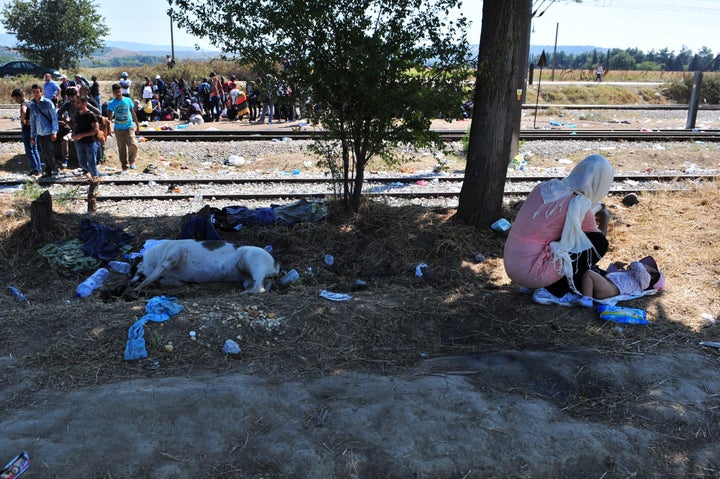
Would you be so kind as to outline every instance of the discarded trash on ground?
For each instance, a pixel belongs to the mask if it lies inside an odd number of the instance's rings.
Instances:
[[[325,290],[321,290],[319,294],[320,297],[333,301],[346,301],[352,299],[351,295],[339,293],[333,293],[329,291]]]
[[[601,319],[618,323],[629,324],[649,324],[649,322],[646,318],[646,310],[618,306],[598,305],[596,309],[600,315]]]

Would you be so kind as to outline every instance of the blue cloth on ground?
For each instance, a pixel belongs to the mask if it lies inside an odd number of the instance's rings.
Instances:
[[[86,217],[80,224],[79,239],[84,242],[82,249],[87,254],[103,260],[113,260],[130,249],[129,245],[135,236],[117,228],[112,228],[108,226],[94,221]]]
[[[202,216],[195,216],[186,222],[183,227],[180,235],[180,239],[212,240],[222,240],[211,221]]]
[[[262,208],[250,209],[241,206],[239,207],[229,207],[223,208],[223,212],[227,214],[226,221],[230,225],[236,230],[240,229],[244,226],[264,225],[274,223],[276,220],[275,211],[271,208]]]
[[[147,301],[146,308],[146,314],[132,325],[128,331],[128,338],[124,355],[124,360],[133,360],[147,357],[147,352],[145,347],[144,332],[144,326],[148,321],[159,322],[163,322],[182,311],[185,307],[173,302],[178,298],[168,298],[164,296],[156,296]]]

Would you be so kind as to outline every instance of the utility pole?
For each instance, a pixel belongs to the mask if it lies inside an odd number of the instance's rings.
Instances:
[[[556,64],[557,52],[558,33],[559,27],[559,23],[556,23],[556,31],[554,47],[553,56],[552,68],[551,77],[551,81],[554,81],[554,76]]]
[[[171,57],[169,65],[174,66],[175,64],[174,44],[173,29],[172,10],[169,11],[170,23],[170,27],[171,49]]]

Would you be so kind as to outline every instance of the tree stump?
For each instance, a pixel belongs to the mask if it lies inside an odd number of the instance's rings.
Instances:
[[[39,198],[31,202],[30,210],[31,216],[31,224],[33,233],[38,237],[44,240],[47,236],[53,225],[54,219],[52,207],[52,198],[49,191],[46,191],[41,194]]]
[[[88,213],[92,213],[96,211],[96,205],[98,193],[97,189],[99,185],[98,181],[91,180],[87,195],[88,209]]]

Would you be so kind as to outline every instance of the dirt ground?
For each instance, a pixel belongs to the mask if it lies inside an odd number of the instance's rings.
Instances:
[[[603,322],[594,310],[536,305],[507,279],[502,266],[503,234],[458,225],[450,208],[391,207],[375,201],[355,216],[330,207],[326,222],[248,227],[222,236],[245,244],[270,245],[286,271],[294,267],[302,277],[289,287],[258,295],[242,295],[238,285],[199,285],[171,288],[153,287],[140,297],[126,290],[127,277],[114,273],[101,291],[81,300],[73,298],[76,285],[88,272],[67,275],[52,269],[37,250],[50,242],[77,238],[83,215],[68,214],[56,203],[54,228],[44,241],[31,232],[28,200],[0,196],[0,270],[5,286],[17,286],[29,300],[22,303],[6,291],[0,297],[3,333],[0,339],[2,426],[0,449],[6,461],[26,449],[32,464],[23,477],[48,478],[587,478],[720,477],[720,350],[699,345],[699,341],[719,341],[720,254],[717,182],[700,182],[687,192],[643,194],[638,205],[624,207],[621,196],[607,198],[612,217],[608,260],[629,261],[652,253],[669,279],[666,292],[622,304],[646,310],[650,325],[631,325]],[[185,308],[165,322],[144,325],[148,358],[126,362],[123,358],[129,327],[145,314],[146,301],[162,294]],[[176,238],[183,219],[115,217],[99,212],[93,220],[133,235],[132,249],[137,252],[147,238]],[[719,157],[703,154],[689,160],[658,152],[655,157],[633,156],[633,166],[652,160],[657,169],[690,160],[703,168],[717,168]],[[330,301],[319,296],[321,289],[353,296],[347,301]],[[243,349],[237,356],[222,353],[225,340],[234,339]],[[510,201],[506,217],[512,220],[520,202]],[[336,260],[330,267],[323,259],[329,253]],[[12,167],[13,159],[1,158],[0,164]],[[364,280],[368,287],[357,290],[356,280]]]

